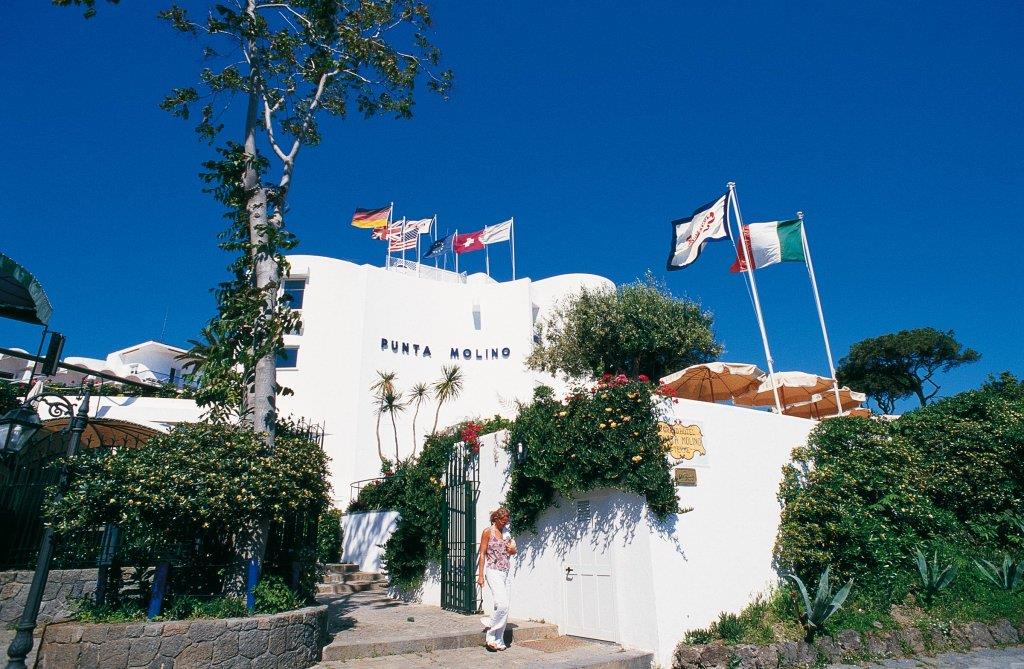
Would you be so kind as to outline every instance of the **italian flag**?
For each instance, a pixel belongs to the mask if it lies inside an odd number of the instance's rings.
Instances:
[[[756,270],[780,262],[805,262],[802,223],[798,218],[794,220],[754,223],[742,227],[742,241]],[[729,270],[735,273],[747,271],[746,257],[742,248],[737,243],[737,259]]]

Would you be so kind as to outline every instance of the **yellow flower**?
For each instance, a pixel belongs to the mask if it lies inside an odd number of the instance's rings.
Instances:
[[[567,411],[562,411],[557,414],[560,417],[564,417],[567,415]]]
[[[636,455],[631,458],[634,463],[639,463],[642,459],[641,455]]]
[[[604,429],[606,426],[606,424],[602,422],[598,425],[599,429]]]
[[[627,415],[622,418],[623,422],[630,422],[632,417]]]
[[[614,421],[613,420],[610,424],[610,427],[613,428],[617,427],[618,423]]]
[[[611,407],[607,407],[603,410],[605,410],[605,412],[611,412],[612,410],[612,408]]]

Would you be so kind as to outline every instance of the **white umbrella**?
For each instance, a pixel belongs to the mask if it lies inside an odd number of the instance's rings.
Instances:
[[[785,408],[783,413],[787,415],[807,418],[820,419],[834,416],[838,413],[842,413],[860,408],[862,403],[866,401],[866,395],[844,387],[839,389],[840,406],[837,412],[835,392],[826,392],[814,395],[810,401],[791,405]]]
[[[786,371],[768,375],[764,378],[756,389],[749,393],[735,398],[734,402],[738,405],[749,406],[773,406],[775,402],[773,387],[777,388],[782,408],[796,403],[811,401],[814,395],[822,393],[832,388],[835,383],[833,379],[798,371]]]
[[[756,388],[764,374],[756,365],[742,363],[713,362],[694,365],[660,379],[663,390],[667,390],[674,397],[713,402],[728,399],[747,393]]]

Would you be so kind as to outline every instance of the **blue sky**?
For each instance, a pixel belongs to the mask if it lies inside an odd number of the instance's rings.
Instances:
[[[451,102],[423,95],[411,121],[349,119],[325,121],[323,145],[300,153],[288,222],[302,242],[299,251],[379,264],[384,249],[347,223],[353,208],[395,202],[399,216],[437,216],[442,229],[472,230],[516,216],[518,273],[536,278],[567,272],[592,272],[623,283],[652,269],[675,293],[697,299],[714,313],[726,360],[765,362],[743,279],[727,272],[733,256],[727,242],[710,245],[694,267],[666,274],[671,219],[686,215],[736,180],[745,222],[786,218],[803,209],[834,350],[839,358],[854,340],[920,325],[948,329],[983,354],[982,361],[944,377],[944,394],[979,385],[988,374],[1008,369],[1024,376],[1019,351],[1024,293],[1016,260],[1024,201],[1024,63],[1018,54],[1024,7],[1019,2],[937,2],[923,3],[684,3],[436,3],[436,38],[457,78]],[[201,189],[197,174],[212,149],[196,140],[189,126],[157,109],[166,90],[193,82],[200,67],[199,46],[154,20],[157,3],[127,1],[86,22],[77,11],[35,3],[3,3],[6,102],[0,109],[3,250],[40,278],[54,305],[53,327],[68,334],[67,353],[96,356],[151,337],[182,345],[214,311],[209,288],[222,278],[228,258],[214,247],[222,211]],[[758,280],[777,369],[827,370],[806,272],[800,264],[763,269]],[[0,344],[34,348],[39,329],[0,321]],[[497,246],[491,262],[498,277],[508,276],[507,258]],[[463,255],[463,269],[483,269],[483,255]],[[225,115],[230,136],[241,110]]]

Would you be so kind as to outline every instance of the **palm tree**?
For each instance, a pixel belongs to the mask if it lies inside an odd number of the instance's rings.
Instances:
[[[378,379],[369,388],[373,392],[376,412],[376,437],[379,457],[383,463],[387,459],[383,456],[382,445],[379,430],[381,417],[386,411],[383,402],[385,393],[390,392],[394,393],[394,384],[396,377],[396,372],[384,372],[377,370]]]
[[[440,409],[445,402],[456,399],[462,392],[464,378],[461,368],[457,365],[442,366],[442,378],[436,382],[433,387],[435,399],[438,401],[432,433],[436,433]]]
[[[415,410],[412,423],[413,441],[413,456],[415,456],[418,443],[416,429],[416,423],[421,404],[431,396],[431,390],[429,385],[422,382],[415,384],[409,394],[409,402],[415,402]]]
[[[381,396],[380,403],[380,413],[387,413],[390,415],[394,433],[396,458],[395,459],[396,467],[399,461],[399,447],[396,418],[396,414],[404,411],[407,407],[407,403],[403,403],[402,398],[402,394],[392,387],[385,389]]]

